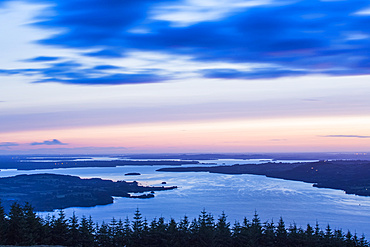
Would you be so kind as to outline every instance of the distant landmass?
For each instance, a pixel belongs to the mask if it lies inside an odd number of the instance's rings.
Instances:
[[[160,154],[142,154],[118,155],[94,155],[90,156],[78,155],[71,156],[65,155],[4,155],[0,155],[0,169],[34,170],[39,169],[73,168],[78,167],[99,167],[136,166],[154,166],[158,165],[163,166],[178,166],[190,164],[196,165],[201,163],[201,161],[206,160],[234,159],[247,160],[255,159],[264,160],[262,159],[277,161],[281,160],[302,161],[329,160],[370,160],[370,153],[358,153],[246,153],[242,154],[238,153],[208,153],[204,154],[200,153],[182,153]],[[107,157],[112,160],[103,160]],[[104,159],[99,160],[100,156]]]
[[[90,158],[83,158],[84,160],[80,160],[81,158],[76,158],[54,157],[38,158],[34,160],[27,156],[13,157],[15,156],[0,156],[0,169],[10,169],[25,170],[48,169],[66,168],[85,167],[109,167],[126,166],[133,165],[138,166],[142,165],[149,166],[161,165],[170,166],[180,166],[186,164],[199,164],[199,161],[183,160],[185,161],[169,160],[148,161],[144,160],[113,160],[109,161],[103,160],[98,160],[84,161]],[[49,161],[52,159],[59,160],[57,161]]]
[[[132,182],[104,180],[99,178],[85,179],[75,176],[51,174],[36,174],[32,175],[19,175],[12,177],[0,178],[0,196],[1,202],[5,209],[9,209],[10,205],[16,202],[21,203],[28,202],[32,204],[36,211],[51,211],[55,209],[61,209],[69,207],[87,207],[99,205],[104,205],[113,203],[113,196],[120,197],[145,198],[150,198],[154,197],[154,191],[158,191],[169,190],[177,188],[176,186],[168,187],[161,186],[159,187],[152,187],[140,186],[136,181]],[[128,193],[143,193],[148,192],[148,194],[134,195]]]
[[[342,160],[332,161],[322,160],[324,161],[312,162],[290,163],[275,163],[253,164],[249,164],[226,166],[198,167],[188,167],[166,168],[159,169],[156,171],[177,172],[204,172],[230,174],[247,174],[264,175],[269,177],[313,183],[315,187],[327,188],[344,190],[348,194],[352,194],[364,196],[370,196],[370,161],[358,160]]]
[[[213,153],[199,154],[193,153],[185,154],[181,153],[177,154],[135,154],[123,156],[114,156],[117,157],[124,157],[128,159],[169,159],[192,160],[206,160],[229,159],[261,159],[284,160],[370,160],[370,154],[362,152],[346,153],[328,153],[324,152],[316,153],[310,153],[306,152],[304,153]]]

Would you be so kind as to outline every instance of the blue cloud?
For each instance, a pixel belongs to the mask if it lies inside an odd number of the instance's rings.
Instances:
[[[247,72],[232,70],[206,70],[201,72],[205,77],[218,78],[246,78],[250,79],[275,78],[286,76],[298,76],[313,73],[332,75],[349,75],[370,74],[370,59],[368,53],[370,49],[370,16],[355,13],[369,7],[369,2],[365,0],[337,1],[303,0],[297,1],[276,1],[269,5],[251,7],[226,15],[221,18],[196,23],[186,26],[177,26],[168,21],[151,19],[151,11],[162,3],[181,5],[182,1],[168,0],[151,1],[147,0],[128,1],[110,0],[43,0],[52,3],[49,11],[45,11],[40,21],[32,23],[41,29],[64,30],[37,42],[41,44],[69,48],[80,49],[82,55],[108,59],[123,57],[130,51],[151,51],[190,56],[194,60],[203,62],[216,61],[232,63],[260,63],[272,65],[263,69],[257,69]],[[103,75],[99,78],[91,78],[91,74],[98,73],[110,69],[97,66],[88,70],[82,70],[80,65],[57,63],[42,71],[45,81],[57,81],[63,83],[102,84],[115,84],[119,81],[125,81],[129,83],[139,83],[143,81],[160,82],[162,78],[155,73],[140,75]],[[8,71],[0,70],[2,74],[26,73],[24,71]],[[132,32],[134,28],[145,29],[145,32]],[[40,62],[48,57],[38,57],[33,60]],[[71,79],[59,79],[66,74]],[[127,80],[115,80],[118,76]],[[86,51],[93,48],[95,52]]]
[[[286,70],[280,69],[270,68],[272,69],[256,69],[249,72],[241,71],[233,69],[209,69],[201,70],[200,72],[204,77],[209,78],[235,79],[255,79],[274,78],[290,76],[301,76],[307,74],[307,72],[303,71]]]
[[[107,70],[116,69],[120,69],[121,67],[110,65],[106,64],[108,65],[99,65],[94,67],[93,70]]]
[[[76,48],[77,47],[84,48],[91,47],[108,46],[110,49],[115,47],[124,48],[125,44],[122,39],[125,35],[126,31],[134,27],[137,23],[141,23],[147,18],[148,12],[153,2],[148,0],[125,1],[113,0],[104,1],[98,0],[54,0],[52,10],[55,15],[51,16],[47,19],[35,24],[47,28],[58,28],[63,27],[66,31],[55,35],[39,42],[45,44]],[[157,0],[155,4],[166,2],[171,2],[171,0]],[[83,8],[75,6],[84,6]]]
[[[56,82],[68,84],[94,85],[111,85],[134,84],[149,83],[160,82],[167,79],[164,77],[153,74],[148,74],[144,73],[138,74],[116,74],[103,76],[99,77],[89,78],[84,77],[84,74],[77,74],[69,73],[71,74],[64,74],[69,77],[68,79],[58,78],[53,78],[37,81],[35,82],[37,83]]]
[[[104,49],[96,52],[85,53],[84,55],[93,57],[106,58],[118,58],[123,57],[122,53],[115,50]]]
[[[17,70],[7,69],[0,69],[0,74],[7,75],[13,75],[18,74],[21,72]]]
[[[54,140],[48,140],[41,142],[34,142],[29,145],[67,145],[66,143],[62,143],[62,142],[56,139],[52,139]]]
[[[148,70],[137,73],[120,73],[111,74],[109,73],[104,73],[112,69],[118,69],[121,67],[109,65],[100,65],[90,68],[82,68],[82,64],[72,61],[65,61],[67,62],[53,63],[49,67],[36,69],[18,69],[0,70],[0,74],[11,75],[19,74],[26,75],[32,75],[36,74],[44,78],[33,82],[36,83],[41,83],[54,82],[68,84],[97,85],[111,85],[134,84],[162,82],[170,78],[157,74],[158,70]]]
[[[37,56],[39,57],[35,57],[30,59],[28,59],[24,61],[31,62],[50,62],[55,61],[60,59],[59,57],[43,56]]]

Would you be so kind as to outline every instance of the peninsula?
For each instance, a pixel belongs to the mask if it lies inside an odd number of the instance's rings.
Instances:
[[[99,178],[83,179],[77,176],[50,174],[36,174],[32,175],[19,175],[12,177],[0,178],[0,196],[1,202],[5,209],[9,209],[10,205],[16,202],[21,203],[28,202],[34,207],[35,211],[51,211],[55,209],[61,209],[69,207],[89,207],[99,205],[104,205],[113,203],[113,197],[151,198],[154,197],[154,191],[172,190],[178,187],[175,186],[167,187],[163,186],[155,187],[140,186],[136,181],[132,182],[105,180]],[[129,193],[143,193],[148,192],[148,194],[132,195]]]
[[[204,172],[228,174],[247,174],[264,175],[269,177],[313,183],[313,186],[318,187],[344,190],[348,194],[354,194],[364,196],[370,196],[370,161],[356,160],[341,160],[331,161],[323,160],[316,162],[286,163],[270,163],[272,162],[261,164],[237,164],[230,166],[193,167],[164,168],[156,170],[158,171],[177,172]]]

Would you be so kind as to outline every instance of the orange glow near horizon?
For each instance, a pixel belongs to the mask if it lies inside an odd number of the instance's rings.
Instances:
[[[368,151],[370,147],[370,131],[368,127],[370,123],[370,117],[357,116],[355,117],[298,118],[264,119],[255,120],[239,119],[231,121],[193,122],[178,122],[132,125],[99,126],[84,128],[19,132],[2,134],[3,139],[14,140],[22,145],[14,148],[14,150],[48,148],[109,147],[126,147],[128,152],[242,152],[257,151],[261,152],[346,151]],[[69,145],[31,146],[29,143],[51,139],[51,136]]]

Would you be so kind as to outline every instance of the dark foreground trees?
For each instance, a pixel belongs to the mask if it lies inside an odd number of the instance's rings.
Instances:
[[[306,246],[318,247],[323,246],[328,247],[343,246],[347,247],[370,246],[363,236],[359,237],[348,232],[344,233],[340,230],[333,230],[328,226],[322,230],[317,223],[313,228],[310,224],[304,229],[295,225],[286,226],[281,217],[277,223],[269,222],[262,223],[256,212],[252,220],[244,219],[242,223],[237,222],[232,225],[227,221],[227,216],[223,213],[217,218],[203,210],[197,218],[189,220],[186,216],[178,222],[173,219],[166,220],[162,217],[148,222],[141,214],[139,210],[136,211],[132,221],[127,218],[123,220],[112,219],[110,223],[95,224],[91,218],[83,217],[79,219],[74,215],[68,218],[61,210],[58,216],[54,216],[43,218],[38,217],[29,204],[21,205],[14,203],[7,215],[0,204],[0,245],[55,245],[89,247],[99,246],[112,247],[169,246],[173,247],[194,246],[209,246],[213,247],[244,246],[269,246],[274,247],[284,246],[301,247]]]

